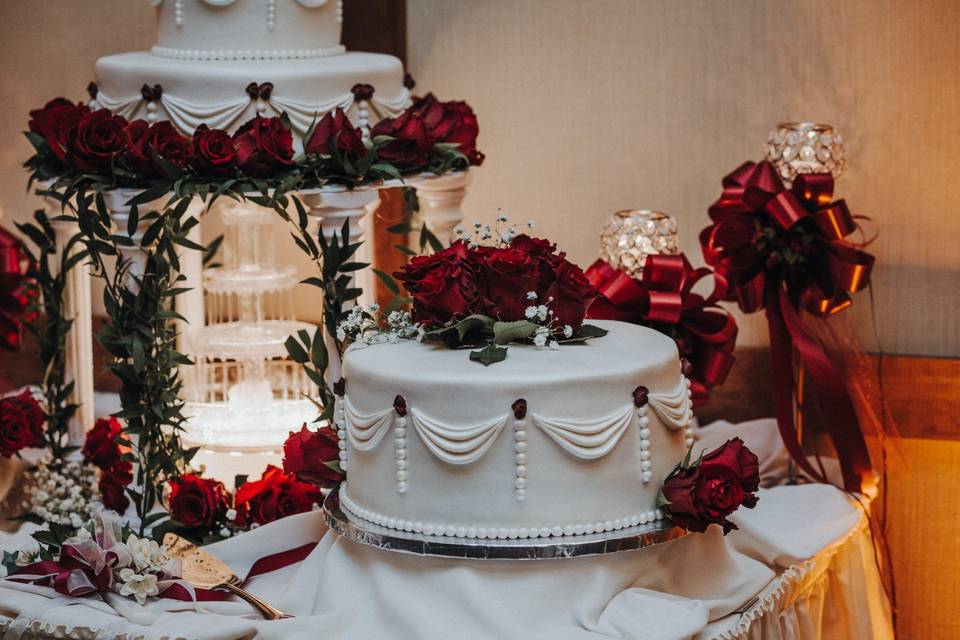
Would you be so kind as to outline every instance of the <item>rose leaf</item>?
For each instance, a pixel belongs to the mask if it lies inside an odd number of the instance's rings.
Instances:
[[[507,354],[507,348],[498,346],[494,344],[490,344],[482,349],[470,352],[469,356],[470,360],[479,362],[486,366],[504,360]]]
[[[497,322],[493,324],[494,343],[499,345],[506,344],[513,341],[520,341],[528,339],[532,336],[539,326],[527,320],[519,320],[510,322]]]

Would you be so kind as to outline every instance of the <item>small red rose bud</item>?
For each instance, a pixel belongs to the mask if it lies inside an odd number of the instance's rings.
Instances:
[[[513,403],[511,407],[514,413],[515,418],[518,420],[524,419],[527,413],[527,404],[525,399],[518,399]]]
[[[352,92],[356,101],[368,101],[372,99],[375,91],[374,87],[370,84],[358,83],[351,88],[351,92]]]
[[[635,406],[639,408],[640,407],[645,406],[648,402],[649,391],[646,387],[641,385],[636,388],[633,392],[633,401]]]
[[[395,398],[393,403],[394,409],[397,415],[402,417],[407,415],[407,405],[406,401],[402,396],[398,394]]]
[[[334,393],[338,396],[342,398],[345,394],[346,382],[345,378],[342,377],[334,383],[333,388]]]

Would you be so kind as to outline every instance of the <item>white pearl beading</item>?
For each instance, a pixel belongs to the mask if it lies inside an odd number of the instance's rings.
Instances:
[[[650,420],[647,414],[649,409],[645,406],[636,407],[636,413],[638,418],[639,452],[640,461],[639,465],[640,471],[640,476],[643,483],[647,483],[651,482],[653,477],[652,470],[650,431]]]
[[[515,462],[514,475],[515,496],[518,501],[522,501],[526,499],[527,481],[527,458],[528,452],[527,433],[527,421],[524,419],[516,419],[514,423],[514,458]]]
[[[276,0],[267,0],[267,19],[266,24],[268,30],[273,31],[275,26],[276,10]]]
[[[343,20],[343,0],[337,0],[336,7],[336,19],[338,24],[342,24]]]
[[[692,406],[687,413],[687,420],[684,428],[685,442],[685,447],[689,450],[695,442],[695,431],[693,427],[693,417]],[[691,401],[691,406],[693,393],[691,387],[691,380],[684,378],[687,391],[687,396]]]
[[[374,524],[396,530],[432,536],[446,536],[473,539],[519,539],[555,537],[601,533],[618,530],[662,520],[665,515],[659,508],[633,515],[601,521],[537,527],[482,527],[445,523],[431,523],[386,516],[359,506],[350,499],[344,485],[339,494],[341,507],[353,515]]]
[[[342,398],[335,398],[334,423],[337,429],[340,465],[342,470],[346,471],[347,467],[347,438],[345,410]]]
[[[407,480],[408,476],[407,467],[406,442],[406,434],[407,418],[398,414],[395,419],[395,448],[397,489],[398,493],[405,493],[407,490]]]
[[[357,102],[357,125],[361,130],[362,138],[364,142],[370,142],[370,130],[369,111],[367,101],[362,100]]]
[[[302,49],[236,49],[224,50],[180,49],[169,47],[155,46],[151,48],[151,53],[160,57],[183,60],[266,60],[289,59],[310,59],[327,57],[344,53],[346,49],[342,44],[329,47]]]
[[[174,7],[175,23],[177,27],[182,27],[184,23],[183,4],[183,0],[176,0]]]

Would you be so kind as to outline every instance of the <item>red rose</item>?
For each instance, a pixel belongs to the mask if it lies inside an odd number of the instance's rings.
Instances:
[[[120,459],[123,451],[115,439],[121,435],[122,429],[120,422],[114,417],[97,419],[93,428],[87,433],[82,450],[84,460],[102,469],[108,468]]]
[[[45,416],[39,403],[27,389],[18,394],[0,399],[0,455],[9,458],[23,448],[42,445],[42,441]]]
[[[476,266],[471,262],[472,256],[465,242],[459,240],[446,249],[432,255],[415,257],[394,276],[402,282],[413,298],[413,320],[430,325],[443,325],[481,310],[480,297],[477,285]]]
[[[241,169],[250,176],[265,176],[293,165],[293,141],[291,132],[286,128],[279,117],[267,118],[257,116],[237,130],[233,138],[236,147],[238,163]]]
[[[663,507],[673,522],[691,531],[702,532],[711,524],[717,524],[723,527],[724,534],[738,527],[726,518],[742,505],[753,509],[758,499],[755,493],[759,487],[759,463],[756,455],[748,449],[740,438],[734,438],[715,450],[703,456],[699,462],[689,467],[678,467],[665,481],[661,491],[667,503]]]
[[[477,253],[483,281],[484,315],[503,321],[513,321],[525,319],[525,309],[535,303],[527,298],[527,292],[538,290],[538,266],[535,260],[526,252],[513,248],[507,248]]]
[[[34,133],[44,138],[52,154],[60,161],[65,160],[71,136],[80,120],[89,113],[89,109],[86,105],[73,103],[63,98],[57,98],[47,103],[44,107],[30,112],[29,130]]]
[[[332,468],[324,463],[333,462],[339,463],[339,447],[337,435],[331,428],[327,427],[311,432],[304,423],[300,432],[291,432],[283,446],[283,468],[286,473],[295,475],[298,480],[324,486],[334,486],[345,478],[343,473]]]
[[[337,107],[335,111],[328,113],[318,122],[305,146],[305,154],[332,155],[334,146],[351,162],[358,160],[366,155],[367,149],[363,142],[361,130],[353,125],[342,109]]]
[[[396,118],[389,118],[382,120],[375,125],[371,132],[371,137],[388,136],[395,138],[379,145],[377,151],[380,159],[395,165],[401,170],[408,171],[426,167],[429,163],[434,141],[424,120],[409,109]]]
[[[599,293],[579,267],[563,259],[555,269],[555,277],[552,284],[546,291],[541,303],[547,305],[553,312],[553,318],[559,325],[561,329],[568,324],[574,333],[578,332],[582,325],[587,309]]]
[[[155,159],[155,154],[168,162],[181,169],[185,167],[189,158],[191,144],[189,139],[181,135],[169,121],[163,121],[150,125],[145,120],[137,120],[128,124],[124,130],[126,138],[126,149],[122,159],[129,168],[140,175],[148,177],[162,177],[166,175]]]
[[[108,467],[101,468],[100,476],[98,482],[98,488],[102,502],[106,508],[111,509],[121,514],[125,512],[129,505],[129,499],[124,488],[133,481],[131,462],[118,459]]]
[[[201,173],[212,175],[225,175],[231,172],[237,163],[237,153],[233,141],[227,132],[217,129],[209,129],[206,124],[201,124],[196,130],[193,137],[190,158],[190,164]]]
[[[123,117],[113,115],[105,108],[84,115],[78,122],[70,143],[68,158],[79,171],[86,173],[96,173],[110,169],[113,163],[126,148],[126,136],[124,132],[127,122]]]
[[[423,119],[435,142],[458,144],[457,149],[467,157],[470,164],[478,166],[482,164],[484,155],[476,149],[476,141],[479,131],[478,121],[472,109],[466,102],[460,101],[439,102],[431,92],[427,95],[414,101],[411,111]]]
[[[222,521],[229,507],[229,494],[222,483],[215,480],[202,478],[194,474],[187,474],[169,481],[170,494],[168,500],[168,508],[174,520],[188,527],[197,527],[212,528]]]
[[[319,504],[322,500],[322,495],[318,486],[297,480],[293,475],[287,474],[275,466],[268,465],[261,479],[243,484],[237,491],[235,496],[236,522],[238,526],[245,527],[252,523],[262,525],[293,514],[309,511],[314,504]]]

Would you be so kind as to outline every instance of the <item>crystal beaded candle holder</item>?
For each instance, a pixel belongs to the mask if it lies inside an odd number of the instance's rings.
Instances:
[[[615,269],[621,270],[636,278],[641,278],[647,255],[666,254],[675,254],[679,252],[676,221],[672,216],[658,211],[645,209],[643,210],[621,210],[613,214],[604,225],[601,231],[600,257]]]
[[[786,186],[791,187],[794,179],[798,174],[819,173],[831,173],[835,178],[841,175],[846,166],[842,137],[831,125],[808,122],[789,122],[779,124],[768,136],[766,159],[775,165]]]

